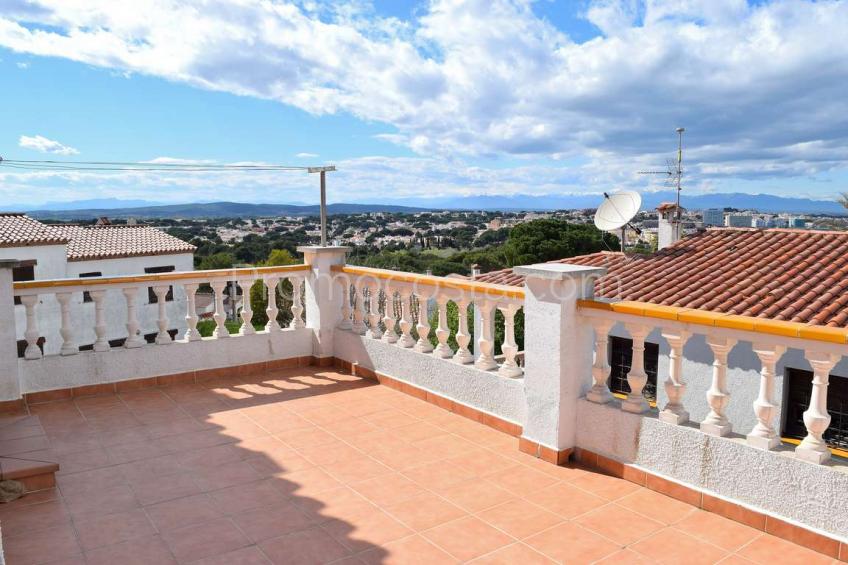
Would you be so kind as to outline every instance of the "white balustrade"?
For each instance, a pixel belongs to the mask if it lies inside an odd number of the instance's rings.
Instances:
[[[364,287],[362,281],[357,281],[353,284],[354,290],[353,318],[352,331],[360,335],[365,335],[367,331],[367,327],[365,323],[365,318],[367,314],[365,299]]]
[[[250,295],[252,287],[256,279],[250,278],[246,279],[241,279],[237,281],[239,286],[242,290],[242,308],[239,314],[242,321],[239,330],[239,335],[243,336],[256,334],[255,329],[252,324],[252,320],[253,314]]]
[[[70,302],[72,295],[70,292],[63,292],[55,294],[60,306],[60,312],[61,320],[60,331],[63,341],[60,353],[62,355],[73,355],[79,353],[78,345],[74,341],[74,333],[70,313]]]
[[[342,294],[342,315],[337,327],[343,330],[348,330],[352,329],[351,317],[352,313],[351,304],[351,286],[346,278],[342,278],[340,281],[340,291]]]
[[[212,335],[217,339],[226,338],[231,337],[227,329],[225,323],[227,318],[224,306],[224,291],[228,284],[227,281],[214,281],[210,284],[214,292],[214,299],[215,309],[213,317],[216,325]],[[269,296],[269,303],[273,299]]]
[[[401,331],[401,336],[398,341],[399,345],[405,348],[412,348],[416,343],[411,334],[412,323],[411,312],[411,299],[412,295],[411,291],[407,288],[402,287],[399,291],[401,303],[401,318],[399,324]]]
[[[732,425],[726,416],[725,412],[731,396],[727,388],[727,361],[729,353],[736,343],[734,339],[712,335],[708,335],[706,342],[712,351],[714,356],[711,385],[706,394],[706,398],[711,410],[706,417],[700,424],[701,431],[709,435],[720,436],[728,435],[732,429]]]
[[[667,423],[682,424],[689,420],[689,413],[684,409],[683,398],[686,388],[682,374],[683,348],[689,336],[687,332],[683,331],[663,330],[662,335],[670,345],[669,360],[669,374],[664,383],[664,387],[668,400],[664,408],[659,414],[659,419]]]
[[[778,361],[785,351],[784,347],[759,343],[753,343],[753,350],[761,362],[760,381],[758,396],[753,403],[753,408],[758,422],[746,438],[747,444],[759,449],[768,450],[773,449],[780,444],[780,439],[774,427],[774,420],[777,410],[774,399],[775,368]]]
[[[281,327],[277,319],[279,311],[276,299],[277,289],[280,279],[274,276],[267,276],[263,281],[267,290],[267,302],[266,313],[267,319],[265,331],[272,333],[281,331]]]
[[[622,404],[622,409],[631,413],[643,413],[651,409],[643,393],[644,388],[647,383],[648,379],[644,364],[645,341],[651,329],[647,326],[638,324],[626,324],[626,328],[630,334],[632,342],[632,353],[631,366],[626,378],[630,391]]]
[[[186,342],[198,341],[202,339],[201,335],[197,329],[198,317],[196,307],[196,292],[199,285],[195,283],[184,284],[184,288],[187,299],[187,312],[185,318],[187,326],[186,334],[184,338]]]
[[[429,324],[428,301],[428,297],[422,294],[417,294],[418,306],[418,321],[416,328],[419,337],[414,347],[415,351],[423,353],[430,353],[434,349],[428,338],[429,334],[431,328]]]
[[[474,364],[478,369],[486,371],[497,368],[498,365],[494,358],[494,337],[492,334],[494,309],[495,303],[489,300],[481,300],[475,303],[475,307],[479,310],[482,329],[477,345],[479,349],[479,355]]]
[[[831,417],[827,410],[827,393],[830,372],[839,360],[840,357],[834,354],[813,350],[806,350],[805,355],[813,369],[812,391],[808,408],[803,415],[803,420],[808,433],[795,450],[796,457],[808,461],[816,463],[823,463],[831,457],[831,453],[822,436],[830,425]]]
[[[289,328],[296,329],[305,327],[305,323],[302,316],[304,310],[302,300],[303,278],[298,276],[289,277],[292,287],[292,305],[291,310],[293,318]]]
[[[27,346],[24,355],[25,359],[38,359],[42,357],[42,353],[38,343],[40,337],[39,332],[35,306],[39,301],[39,295],[21,295],[21,303],[25,306],[26,326],[24,336],[27,342]]]
[[[381,338],[384,343],[395,344],[398,340],[398,336],[395,329],[397,314],[395,306],[396,303],[394,293],[394,289],[387,285],[385,286],[385,314],[383,320],[383,322],[385,329]]]
[[[102,290],[92,290],[89,293],[94,303],[95,313],[95,329],[96,340],[93,346],[93,351],[98,352],[103,352],[110,351],[111,347],[106,334],[107,330],[107,326],[105,314],[105,307],[104,302],[106,291]]]
[[[458,329],[455,337],[457,342],[458,348],[453,358],[453,360],[461,364],[469,364],[474,361],[474,357],[468,347],[470,343],[471,337],[468,325],[468,311],[469,301],[463,298],[461,298],[456,301],[458,312]]]
[[[371,338],[379,340],[382,336],[380,325],[381,317],[379,309],[379,286],[376,282],[367,286],[368,300],[368,308],[367,313],[369,324],[366,335]]]
[[[503,306],[498,306],[504,317],[504,341],[502,345],[502,350],[505,360],[499,369],[499,374],[508,378],[514,378],[522,376],[523,372],[516,361],[518,349],[515,339],[515,334],[514,330],[515,322],[515,315],[521,307],[514,303],[509,303]]]
[[[434,355],[440,358],[447,359],[453,357],[454,353],[448,344],[450,333],[447,316],[447,305],[449,301],[449,297],[445,294],[440,294],[436,299],[438,311],[438,326],[435,332],[438,343],[434,350]]]
[[[612,320],[600,319],[593,319],[592,323],[594,330],[594,360],[592,368],[592,373],[593,385],[586,395],[587,399],[593,402],[601,404],[607,403],[611,401],[613,397],[607,383],[610,373],[610,367],[607,356],[608,334],[613,324]]]
[[[144,339],[139,332],[140,325],[137,316],[137,299],[139,291],[139,287],[133,286],[131,287],[126,287],[122,289],[126,301],[127,309],[127,321],[126,326],[128,335],[123,346],[129,349],[141,347],[146,343]]]
[[[166,285],[164,286],[158,285],[153,287],[153,291],[157,298],[158,314],[157,323],[159,331],[155,339],[156,345],[166,345],[172,343],[172,339],[168,331],[168,319],[166,309],[166,298],[170,287]]]

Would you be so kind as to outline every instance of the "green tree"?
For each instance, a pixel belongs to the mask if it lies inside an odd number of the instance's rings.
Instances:
[[[574,224],[558,219],[540,219],[518,225],[512,229],[503,250],[508,266],[512,266],[550,261],[610,249],[617,249],[619,245],[617,237],[602,232],[591,225],[583,224]]]
[[[200,258],[196,267],[200,270],[208,270],[232,268],[235,261],[234,257],[232,254],[224,252],[219,252]]]
[[[263,325],[268,322],[266,311],[268,305],[267,296],[267,288],[261,280],[255,282],[250,289],[249,297],[252,311],[252,321],[255,325],[259,324]],[[292,318],[291,310],[292,302],[292,284],[286,280],[278,285],[276,295],[276,302],[279,313],[276,319],[281,326],[288,324]],[[299,260],[294,257],[291,252],[286,249],[274,249],[270,252],[268,260],[261,262],[258,266],[281,266],[298,264]]]

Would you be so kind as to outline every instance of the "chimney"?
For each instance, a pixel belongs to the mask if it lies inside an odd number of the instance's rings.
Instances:
[[[677,242],[681,237],[681,223],[678,211],[678,206],[674,203],[661,203],[657,208],[658,214],[658,249],[661,250]],[[681,207],[679,211],[681,214],[683,210]]]
[[[471,274],[472,278],[476,278],[481,275],[481,271],[478,264],[474,264],[472,265],[471,266],[472,272]]]

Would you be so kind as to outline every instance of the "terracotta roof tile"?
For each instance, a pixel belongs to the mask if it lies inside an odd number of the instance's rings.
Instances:
[[[10,213],[0,212],[0,247],[11,247],[65,244],[69,240],[49,226],[35,220],[21,213]]]
[[[107,258],[117,258],[179,253],[190,253],[196,250],[194,246],[153,227],[137,226],[56,226],[57,230],[69,239],[67,254],[69,261],[78,261]]]
[[[625,255],[621,253],[603,252],[559,260],[554,262],[606,267],[608,273],[596,283],[596,296],[608,299],[630,300],[749,316],[837,327],[848,327],[848,232],[821,232],[805,230],[776,229],[716,228],[683,239],[671,246],[651,255]],[[524,278],[506,269],[477,276],[478,281],[520,286]]]

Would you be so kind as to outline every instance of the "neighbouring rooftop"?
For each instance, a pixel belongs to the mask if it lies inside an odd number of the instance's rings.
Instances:
[[[20,213],[0,213],[0,247],[12,247],[67,244],[67,257],[69,261],[80,261],[180,253],[192,253],[196,248],[192,245],[155,228],[147,226],[101,225],[84,226],[78,225],[48,225]]]
[[[311,367],[273,371],[256,377],[236,376],[235,371],[209,382],[144,389],[31,405],[29,410],[41,420],[32,437],[0,437],[2,449],[60,461],[57,488],[35,493],[0,507],[5,555],[8,563],[184,563],[216,564],[247,563],[335,563],[349,565],[375,563],[670,563],[831,563],[828,557],[629,482],[574,465],[554,466],[516,450],[517,439],[372,381],[327,369]]]
[[[785,229],[714,228],[685,238],[666,248],[649,255],[602,252],[559,260],[554,262],[603,267],[608,271],[596,284],[595,296],[610,300],[629,300],[732,314],[836,327],[848,327],[848,232],[827,232]],[[476,276],[475,281],[518,286],[523,285],[525,279],[508,268]]]

